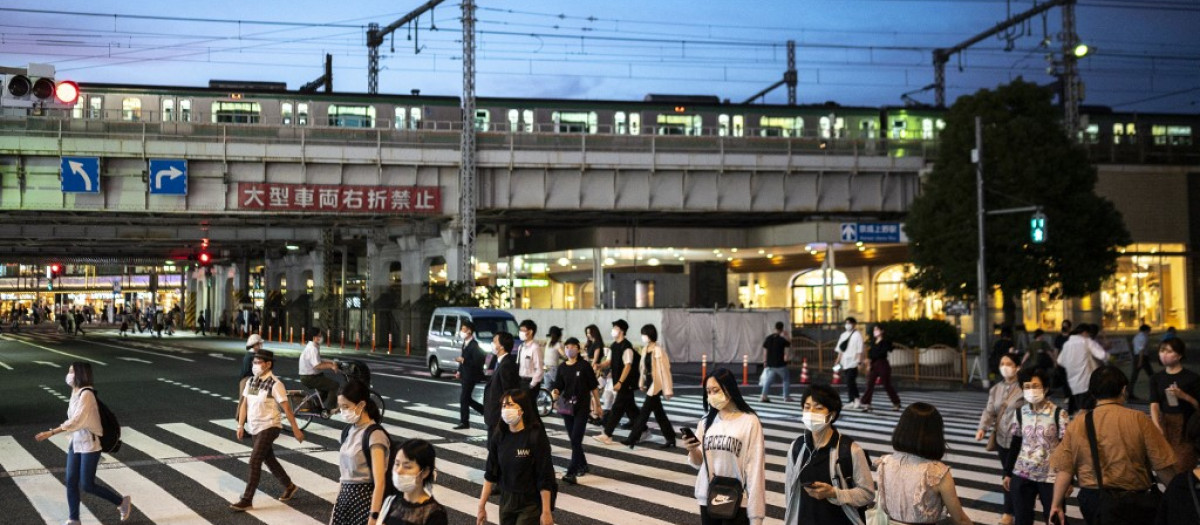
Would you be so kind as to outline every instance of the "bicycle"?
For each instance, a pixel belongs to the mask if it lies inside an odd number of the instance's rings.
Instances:
[[[541,417],[545,417],[549,415],[553,409],[554,405],[554,401],[550,391],[543,387],[539,387],[536,395],[535,404],[538,412]]]
[[[287,390],[288,400],[294,408],[294,414],[300,429],[306,429],[313,419],[329,420],[332,416],[332,410],[337,407],[325,407],[323,399],[318,390]],[[369,397],[379,409],[381,418],[385,411],[385,404],[381,395],[371,387],[369,367],[363,362],[358,360],[349,360],[347,361],[335,361],[338,369],[338,373],[348,378],[359,379],[368,385]]]

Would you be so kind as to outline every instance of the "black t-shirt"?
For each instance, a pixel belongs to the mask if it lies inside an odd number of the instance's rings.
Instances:
[[[598,387],[598,381],[591,366],[580,359],[573,365],[564,364],[559,366],[551,390],[558,390],[561,396],[568,398],[576,397],[576,413],[587,413],[591,399],[591,392]]]
[[[771,367],[782,367],[787,365],[785,357],[785,351],[790,346],[790,342],[785,338],[776,333],[768,336],[764,341],[762,346],[766,349],[767,355],[766,366]]]
[[[498,484],[500,491],[536,498],[540,490],[551,490],[555,485],[555,473],[551,458],[551,450],[543,427],[531,429],[527,428],[517,433],[513,433],[504,428],[497,431],[498,435],[489,440],[488,446],[489,452],[484,476],[487,481]]]
[[[1193,469],[1175,476],[1168,485],[1162,497],[1155,521],[1155,525],[1174,525],[1190,523],[1200,523],[1200,515],[1196,512],[1194,503],[1190,491],[1195,490],[1200,491],[1196,486],[1200,481],[1195,475]]]
[[[633,351],[633,345],[626,339],[619,341],[615,341],[610,345],[611,353],[611,377],[614,384],[620,380],[625,364],[623,355],[626,349]],[[638,385],[637,381],[639,370],[640,359],[636,351],[632,352],[631,368],[624,381],[621,385],[621,390],[629,390],[636,389]]]
[[[887,360],[888,354],[892,351],[893,347],[892,342],[885,338],[879,341],[872,338],[868,352],[868,358],[873,361],[878,360]]]
[[[1194,398],[1200,399],[1200,374],[1187,369],[1182,369],[1178,374],[1169,374],[1164,370],[1157,372],[1151,377],[1150,392],[1150,402],[1159,404],[1160,411],[1165,414],[1185,414],[1185,423],[1194,411],[1192,405],[1180,399],[1175,407],[1169,406],[1165,392],[1166,388],[1177,383],[1178,388]]]
[[[385,525],[447,525],[448,521],[447,513],[442,505],[432,497],[419,504],[413,504],[404,499],[402,495],[397,495],[388,513],[381,522]]]
[[[796,525],[816,523],[827,525],[838,524],[853,525],[846,515],[842,507],[831,503],[826,499],[818,500],[813,498],[801,487],[801,498],[800,511]],[[800,483],[818,482],[832,484],[829,467],[832,453],[836,454],[836,440],[831,439],[827,445],[816,451],[806,459],[806,465],[800,472]]]

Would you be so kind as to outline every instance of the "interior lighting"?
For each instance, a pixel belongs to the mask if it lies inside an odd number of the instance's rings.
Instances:
[[[758,254],[765,254],[765,249],[759,249],[758,252]]]
[[[650,258],[647,262],[648,265],[653,266],[657,266],[660,264],[660,260],[656,258]]]
[[[765,256],[768,258],[773,258],[773,253],[769,253]]]
[[[738,248],[734,247],[729,250],[733,253],[737,253],[738,252]]]
[[[570,260],[565,257],[561,257],[563,258],[559,258],[557,262],[561,266],[565,267],[569,265],[570,264]]]
[[[290,251],[296,251],[300,249],[298,245],[296,245],[288,244],[287,246],[286,244],[286,249]]]
[[[610,266],[615,265],[615,260],[611,257],[606,257],[603,261],[603,265],[606,266]]]

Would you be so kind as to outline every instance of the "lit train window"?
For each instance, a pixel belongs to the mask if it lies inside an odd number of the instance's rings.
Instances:
[[[1083,133],[1084,142],[1088,144],[1097,144],[1099,141],[1099,124],[1088,124]]]
[[[122,99],[122,120],[129,121],[137,121],[141,120],[141,101],[139,98],[131,97]]]
[[[534,112],[528,109],[524,110],[509,109],[507,113],[508,121],[508,131],[513,132],[523,132],[528,133],[533,131],[533,118]]]
[[[1151,127],[1154,146],[1155,145],[1187,146],[1192,144],[1192,130],[1191,126],[1179,126],[1173,125],[1169,126],[1159,125]]]
[[[179,101],[179,120],[186,122],[190,121],[191,105],[191,99],[184,99]]]
[[[508,132],[515,132],[519,131],[519,110],[515,109],[509,109],[507,113],[508,121]]]
[[[662,135],[681,135],[698,136],[702,134],[702,116],[698,115],[674,114],[660,114],[656,116],[657,134]]]
[[[629,113],[629,135],[639,135],[641,131],[641,120],[640,113],[634,112]]]
[[[922,119],[921,138],[924,140],[932,140],[934,137],[934,124],[932,119],[926,118]]]
[[[291,125],[294,119],[294,107],[292,103],[288,102],[281,103],[281,117],[283,125]]]
[[[598,114],[595,112],[556,112],[551,113],[555,126],[556,133],[588,133],[595,134],[598,130]]]
[[[874,120],[867,119],[860,122],[860,126],[861,138],[866,139],[873,139],[877,138],[878,126]]]
[[[309,107],[308,103],[297,103],[297,124],[301,126],[306,126],[309,122]]]
[[[803,134],[804,120],[802,117],[764,117],[760,117],[760,136],[767,137],[801,137]]]
[[[844,118],[832,115],[821,117],[819,121],[819,132],[821,138],[843,138],[845,134],[845,123]]]
[[[733,126],[732,130],[735,137],[740,137],[744,136],[745,123],[745,119],[743,115],[733,115]]]
[[[730,119],[729,115],[725,114],[720,114],[718,117],[718,136],[724,137],[729,135]]]
[[[88,96],[89,115],[88,119],[100,119],[103,115],[103,96]]]
[[[170,121],[174,120],[175,115],[174,108],[174,100],[170,98],[167,98],[162,101],[162,122]]]
[[[261,109],[260,103],[239,101],[235,102],[229,101],[216,101],[212,103],[212,122],[217,123],[250,124],[255,124],[260,121]]]
[[[330,104],[328,112],[328,125],[338,127],[348,127],[369,128],[373,127],[376,115],[374,106],[352,105],[342,105]]]
[[[527,109],[522,111],[523,123],[523,128],[526,133],[533,132],[534,130],[534,111]]]
[[[490,111],[485,109],[477,109],[475,113],[474,123],[477,131],[488,131],[490,124]]]
[[[908,123],[906,118],[900,118],[892,121],[891,139],[902,139],[906,138],[905,133]]]

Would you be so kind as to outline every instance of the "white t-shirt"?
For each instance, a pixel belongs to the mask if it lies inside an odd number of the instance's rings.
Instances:
[[[1101,366],[1101,362],[1107,360],[1107,354],[1097,342],[1081,335],[1071,335],[1063,347],[1058,359],[1058,364],[1066,370],[1067,378],[1072,394],[1082,394],[1088,391],[1091,373]]]
[[[841,354],[839,363],[843,369],[852,369],[858,367],[861,357],[863,346],[863,339],[861,333],[856,330],[842,332],[834,349]],[[846,351],[841,351],[841,346],[843,342],[848,340]]]
[[[319,346],[313,341],[309,341],[305,347],[299,359],[299,375],[315,375],[321,373],[315,368],[322,362]]]
[[[282,382],[270,371],[262,376],[250,378],[247,382],[242,394],[246,401],[247,409],[246,430],[251,434],[256,434],[268,428],[282,428],[280,405],[287,401],[286,389]]]

